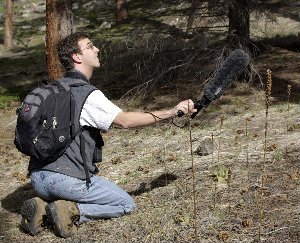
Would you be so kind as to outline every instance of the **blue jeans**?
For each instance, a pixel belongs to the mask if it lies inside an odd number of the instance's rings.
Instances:
[[[89,188],[87,188],[85,180],[81,180],[73,177],[54,172],[43,170],[33,170],[30,175],[32,184],[38,196],[46,201],[65,200],[76,202],[80,211],[80,223],[102,218],[113,218],[122,216],[130,213],[135,208],[135,204],[133,198],[129,194],[112,182],[98,176],[92,176]]]

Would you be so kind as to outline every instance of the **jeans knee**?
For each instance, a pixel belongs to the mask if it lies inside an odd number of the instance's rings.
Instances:
[[[126,214],[130,214],[136,207],[136,205],[132,197],[131,196],[129,201],[128,199],[127,201],[124,208],[125,208],[125,212]]]

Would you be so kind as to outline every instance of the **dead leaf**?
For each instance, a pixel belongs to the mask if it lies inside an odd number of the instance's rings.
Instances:
[[[247,219],[249,218],[245,219],[244,219],[241,224],[243,224],[241,225],[245,228],[250,227],[254,224],[253,223],[252,219]]]
[[[225,231],[220,231],[217,236],[218,239],[224,242],[227,242],[228,241],[230,237],[229,232]]]

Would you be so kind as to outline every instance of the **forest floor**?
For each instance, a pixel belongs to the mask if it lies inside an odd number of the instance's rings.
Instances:
[[[132,195],[138,208],[131,214],[118,219],[100,220],[80,225],[75,236],[69,239],[62,239],[54,235],[51,229],[46,229],[34,238],[20,229],[20,210],[24,200],[34,197],[35,193],[27,176],[28,157],[18,152],[13,143],[16,120],[15,112],[20,103],[12,100],[0,108],[0,163],[2,170],[0,181],[0,242],[99,242],[116,243],[199,242],[203,243],[240,242],[271,242],[300,243],[300,135],[300,62],[299,41],[295,50],[284,37],[279,45],[268,45],[260,55],[252,60],[257,72],[261,75],[261,82],[265,83],[267,79],[266,70],[272,70],[272,93],[266,118],[265,92],[260,88],[259,81],[254,86],[244,83],[237,83],[218,100],[214,102],[193,120],[189,121],[189,117],[177,118],[173,122],[179,125],[190,124],[184,128],[175,127],[170,120],[141,128],[124,130],[114,126],[102,136],[105,142],[103,162],[99,164],[99,174],[118,184]],[[1,50],[0,91],[21,82],[25,83],[38,80],[46,74],[41,67],[42,47],[36,46],[25,51],[5,52]],[[168,90],[162,90],[163,95],[157,96],[148,103],[128,102],[118,99],[112,100],[124,110],[166,108],[177,103],[180,98]],[[296,8],[291,8],[291,16],[298,21],[291,28],[284,24],[280,26],[280,32],[293,29],[297,35],[299,20]],[[107,83],[103,86],[108,91],[128,92],[127,88],[117,83]],[[200,148],[204,141],[209,141],[214,145],[212,151],[206,155],[201,155]],[[194,84],[180,95],[194,98],[198,85]],[[27,43],[29,45],[36,40],[29,36]],[[39,15],[40,20],[44,10],[42,5]],[[291,85],[291,93],[289,97],[287,85]],[[129,75],[135,73],[131,69]],[[261,182],[264,177],[263,189]]]
[[[192,120],[190,128],[178,128],[169,121],[137,129],[122,130],[116,127],[103,134],[105,142],[104,162],[99,164],[100,174],[117,183],[134,197],[138,207],[132,214],[119,219],[101,220],[81,225],[75,237],[68,240],[57,238],[49,228],[34,238],[21,231],[19,225],[21,217],[20,210],[23,201],[35,195],[27,175],[28,158],[17,151],[13,144],[17,102],[0,111],[1,128],[0,137],[1,166],[0,193],[1,202],[0,217],[0,242],[170,242],[257,242],[261,227],[261,242],[299,242],[300,236],[299,224],[300,220],[299,190],[300,170],[300,140],[299,133],[300,117],[299,97],[295,96],[299,91],[299,53],[277,48],[271,48],[254,61],[260,70],[273,69],[273,91],[267,120],[264,92],[246,84],[239,83],[225,95]],[[194,153],[191,157],[191,149],[196,152],[203,139],[213,139],[215,145],[212,153],[205,156]],[[291,94],[289,103],[286,88],[280,93],[277,87],[291,84]],[[261,176],[265,178],[264,193],[261,199]],[[174,120],[179,124],[188,123],[188,118]],[[153,102],[160,103],[166,101],[169,97],[165,96]],[[260,218],[260,208],[262,208],[262,222],[259,228]],[[265,126],[267,126],[267,136],[265,137]],[[132,109],[120,104],[125,109]]]

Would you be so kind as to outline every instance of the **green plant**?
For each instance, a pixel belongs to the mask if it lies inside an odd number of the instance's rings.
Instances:
[[[280,148],[276,148],[274,152],[273,157],[274,161],[278,161],[282,160],[283,156],[283,153],[281,149]]]
[[[125,185],[129,183],[129,179],[127,178],[123,178],[125,179],[120,180],[119,184],[121,185]]]
[[[217,182],[225,182],[229,180],[231,172],[230,168],[225,167],[227,166],[221,165],[217,165],[219,166],[216,166],[213,172],[213,176]]]
[[[3,109],[11,106],[13,103],[18,102],[19,98],[18,96],[6,95],[0,95],[0,109]]]

